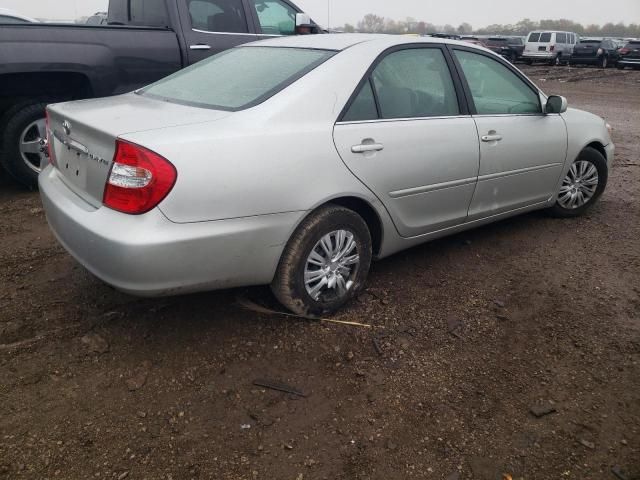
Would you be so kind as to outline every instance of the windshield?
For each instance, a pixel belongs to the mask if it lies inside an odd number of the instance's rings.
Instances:
[[[221,53],[176,73],[137,92],[137,93],[167,101],[199,107],[235,111],[254,106],[268,99],[294,82],[334,55],[334,51],[293,48],[253,47],[239,47]]]

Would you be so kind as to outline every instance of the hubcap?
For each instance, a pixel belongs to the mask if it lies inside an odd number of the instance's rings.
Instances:
[[[19,148],[22,159],[29,169],[37,173],[41,170],[40,166],[42,160],[46,159],[45,150],[46,128],[46,120],[43,118],[35,121],[28,125],[22,133],[19,142]]]
[[[576,209],[581,207],[590,201],[594,196],[598,186],[599,178],[597,169],[593,163],[586,161],[577,161],[571,167],[561,186],[558,202],[563,208],[570,209]]]
[[[360,260],[354,235],[346,230],[338,230],[325,235],[312,249],[306,261],[304,276],[306,291],[313,300],[318,301],[329,296],[340,298],[344,297],[353,286],[355,277]]]

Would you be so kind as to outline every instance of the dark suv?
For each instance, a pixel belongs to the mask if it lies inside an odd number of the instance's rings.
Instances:
[[[484,41],[484,45],[488,48],[502,56],[513,63],[522,58],[522,56],[525,47],[523,38],[519,37],[490,37]]]
[[[582,39],[575,47],[569,61],[570,65],[584,64],[589,65],[596,65],[602,68],[615,65],[619,58],[618,50],[621,46],[616,40],[610,39]]]
[[[640,68],[640,39],[635,41],[631,41],[618,51],[619,58],[617,62],[617,66],[619,69],[623,69],[628,66],[632,67],[636,69]]]

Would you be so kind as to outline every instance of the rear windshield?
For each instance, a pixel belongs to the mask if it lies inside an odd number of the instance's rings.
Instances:
[[[529,37],[529,42],[538,42],[540,38],[540,33],[531,33]]]
[[[141,89],[137,93],[171,102],[200,107],[232,111],[244,109],[259,104],[285,88],[334,55],[335,51],[294,48],[254,47],[239,47],[221,53],[176,73],[145,88]]]
[[[640,41],[631,41],[633,42],[629,42],[625,47],[627,49],[636,49],[640,48]]]
[[[552,33],[548,32],[544,32],[546,33],[542,33],[540,36],[539,42],[542,43],[547,43],[551,42]]]
[[[598,44],[603,43],[599,40],[581,40],[580,43],[583,44]]]
[[[489,38],[486,43],[490,46],[494,46],[505,45],[508,43],[507,39],[503,38]]]

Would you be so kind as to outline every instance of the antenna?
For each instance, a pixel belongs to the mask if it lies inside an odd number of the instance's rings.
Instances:
[[[331,8],[330,1],[332,0],[327,0],[327,30],[330,30],[331,26]]]

